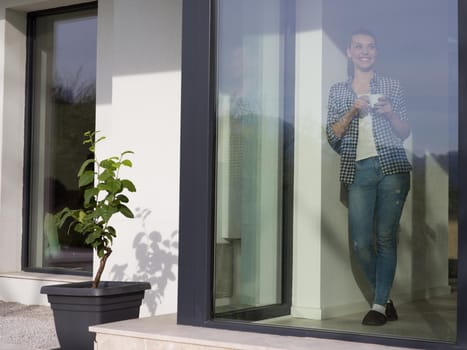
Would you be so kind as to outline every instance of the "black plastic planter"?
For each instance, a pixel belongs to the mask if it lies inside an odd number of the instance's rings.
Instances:
[[[152,288],[148,282],[101,282],[98,289],[91,288],[91,282],[82,282],[66,284],[45,286],[41,288],[41,294],[47,294],[53,313],[57,335],[62,350],[93,350],[95,335],[88,331],[89,326],[135,318],[139,318],[139,312],[145,290]]]

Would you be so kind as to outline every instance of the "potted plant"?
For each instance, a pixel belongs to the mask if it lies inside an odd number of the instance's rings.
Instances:
[[[84,189],[83,202],[81,208],[65,208],[54,214],[46,214],[44,222],[44,228],[47,234],[55,234],[58,228],[68,225],[68,233],[72,229],[77,233],[83,235],[86,243],[93,247],[99,259],[99,266],[93,281],[46,286],[41,288],[41,293],[47,295],[53,311],[57,335],[62,349],[93,349],[94,335],[88,331],[89,326],[104,323],[139,317],[139,311],[145,290],[152,288],[148,282],[101,282],[101,277],[105,267],[107,260],[112,252],[111,245],[118,231],[109,223],[114,215],[121,214],[128,218],[134,218],[133,212],[125,205],[130,201],[125,192],[135,192],[136,188],[131,180],[119,178],[119,174],[122,167],[132,167],[132,162],[127,158],[133,151],[126,151],[117,156],[113,156],[99,161],[95,157],[85,160],[78,171],[78,186]],[[87,131],[84,135],[84,144],[88,144],[93,155],[97,144],[106,138],[102,136],[96,139],[96,132]]]

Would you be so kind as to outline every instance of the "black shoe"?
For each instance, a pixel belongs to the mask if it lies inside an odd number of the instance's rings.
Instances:
[[[398,315],[393,303],[392,300],[388,300],[390,301],[386,304],[386,312],[385,312],[387,320],[390,321],[394,321],[398,320]]]
[[[385,315],[379,312],[374,310],[370,310],[366,315],[362,321],[362,325],[379,326],[383,325],[386,323],[387,319]]]

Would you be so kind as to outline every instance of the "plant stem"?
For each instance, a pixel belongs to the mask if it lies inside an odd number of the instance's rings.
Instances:
[[[95,277],[92,283],[92,288],[97,288],[100,282],[101,277],[106,264],[106,262],[112,251],[110,247],[103,248],[106,252],[100,259],[99,267]]]

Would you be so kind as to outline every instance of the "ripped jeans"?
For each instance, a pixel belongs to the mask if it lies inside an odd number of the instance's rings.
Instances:
[[[374,292],[374,304],[385,305],[389,297],[395,274],[397,259],[397,234],[400,218],[407,194],[410,188],[410,173],[403,173],[383,176],[378,158],[372,157],[357,162],[354,182],[348,187],[349,231],[353,254]]]

